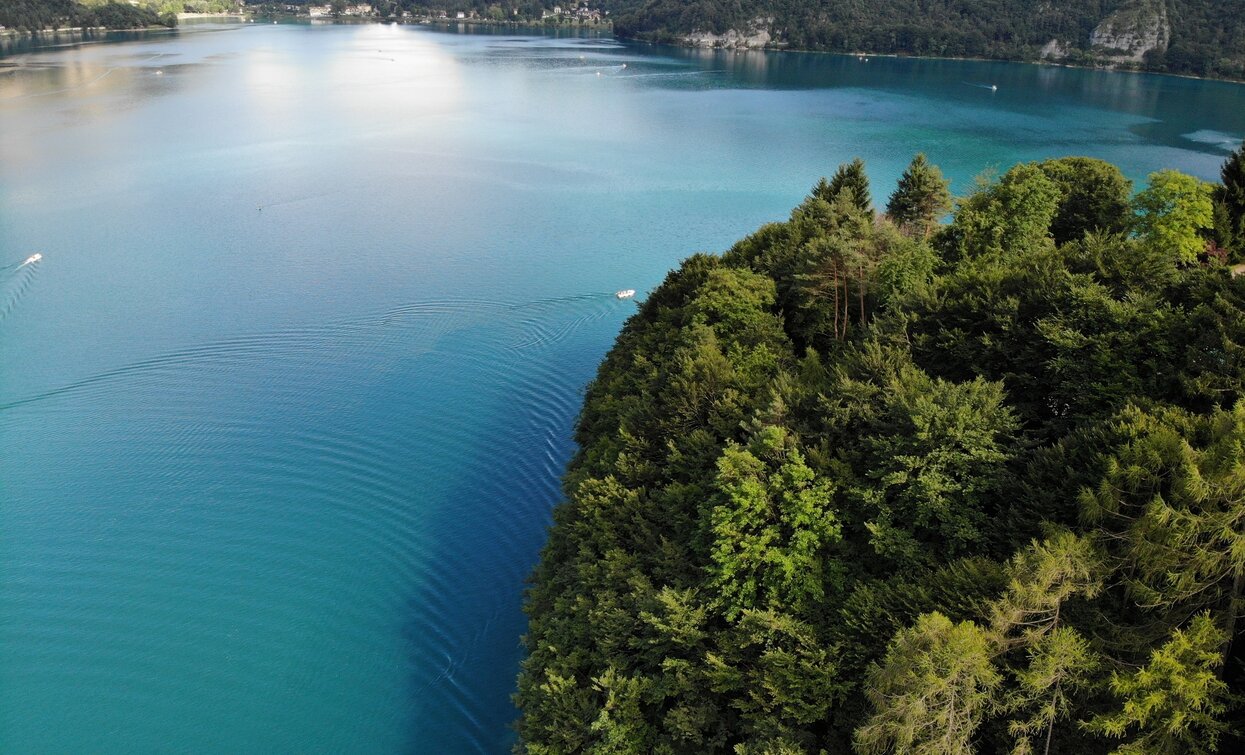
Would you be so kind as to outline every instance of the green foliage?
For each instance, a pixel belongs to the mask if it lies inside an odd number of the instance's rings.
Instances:
[[[1102,556],[1090,538],[1078,536],[1068,531],[1062,531],[1040,542],[1035,541],[1026,549],[1016,554],[1009,564],[1010,581],[1007,590],[991,607],[991,627],[997,634],[997,641],[1006,645],[1037,647],[1046,635],[1059,629],[1064,603],[1075,597],[1093,598],[1101,589],[1105,568]]]
[[[997,183],[982,185],[977,192],[961,202],[953,221],[942,240],[944,256],[948,261],[982,258],[994,260],[1004,257],[1022,257],[1040,253],[1052,244],[1049,230],[1059,207],[1060,189],[1038,166],[1023,164],[1010,169]]]
[[[1221,183],[1215,190],[1216,207],[1222,208],[1223,220],[1215,224],[1222,245],[1233,250],[1238,258],[1245,255],[1245,141],[1232,154],[1221,168]]]
[[[897,188],[888,201],[886,212],[894,222],[911,233],[923,238],[927,236],[939,218],[951,209],[949,181],[943,178],[940,170],[928,162],[924,154],[918,153],[900,178]]]
[[[722,598],[727,617],[733,619],[745,610],[780,606],[799,616],[811,602],[824,599],[828,573],[824,562],[828,546],[839,539],[841,532],[832,508],[832,484],[819,479],[792,445],[785,429],[769,426],[756,435],[747,450],[735,445],[729,446],[718,463],[717,481],[724,500],[711,511],[712,549],[711,584]]]
[[[914,755],[969,755],[973,752],[972,737],[989,707],[992,693],[1002,680],[991,661],[992,650],[987,631],[972,622],[954,623],[937,612],[922,615],[911,629],[901,631],[891,644],[882,663],[870,671],[867,693],[877,712],[856,734],[856,748],[863,753],[910,753]]]
[[[1152,653],[1148,664],[1133,673],[1113,673],[1110,684],[1113,694],[1123,702],[1122,710],[1093,717],[1086,728],[1112,738],[1129,740],[1113,752],[1143,755],[1165,755],[1214,753],[1226,727],[1219,718],[1228,708],[1228,688],[1215,671],[1222,665],[1221,649],[1227,638],[1207,614],[1198,614],[1187,629],[1177,629],[1170,640]]]
[[[1209,194],[1193,178],[1162,174],[1135,206],[1123,204],[1119,172],[1095,161],[1069,159],[1017,166],[961,202],[953,220],[929,236],[862,209],[849,164],[836,182],[821,181],[785,222],[768,224],[720,256],[695,255],[670,274],[625,325],[586,393],[560,506],[528,594],[529,632],[518,687],[520,750],[528,752],[787,753],[843,752],[1000,753],[1208,752],[1242,732],[1242,715],[1230,704],[1241,691],[1245,646],[1237,617],[1245,606],[1245,278],[1177,254],[1161,238]]]
[[[3,0],[0,4],[0,27],[32,32],[42,30],[81,27],[86,28],[99,27],[111,29],[133,29],[163,25],[170,26],[176,23],[175,17],[158,15],[152,8],[121,2],[105,2],[88,5],[74,0]]]
[[[879,413],[863,441],[863,475],[850,492],[861,508],[874,552],[906,568],[962,555],[980,545],[991,497],[998,493],[998,472],[1006,461],[1015,421],[1004,405],[1001,385],[980,380],[957,384],[930,377],[908,365],[881,386]]]
[[[851,162],[840,165],[828,184],[824,185],[819,184],[813,195],[819,198],[832,203],[845,189],[849,192],[848,196],[858,209],[868,213],[872,213],[872,203],[868,179],[865,170],[864,162],[857,157]]]
[[[1239,613],[1245,579],[1245,402],[1228,411],[1218,410],[1200,418],[1174,409],[1152,414],[1131,408],[1122,413],[1119,430],[1125,441],[1107,458],[1105,474],[1098,486],[1081,493],[1086,518],[1110,534],[1115,555],[1127,565],[1127,583],[1141,605],[1159,608],[1221,608],[1231,617]]]
[[[1014,688],[1001,704],[1004,711],[1016,717],[1008,720],[1007,731],[1016,740],[1012,755],[1029,755],[1036,752],[1039,742],[1043,743],[1043,752],[1049,752],[1056,725],[1072,717],[1077,693],[1090,686],[1098,671],[1100,663],[1089,642],[1073,628],[1061,627],[1042,636],[1031,645],[1028,654],[1029,664],[1016,672]]]
[[[1206,241],[1213,224],[1212,186],[1195,178],[1173,171],[1160,171],[1149,176],[1149,186],[1137,196],[1135,201],[1139,212],[1137,228],[1143,242],[1155,249],[1166,252],[1179,262],[1186,265],[1194,264],[1206,248]]]
[[[1088,233],[1120,233],[1129,230],[1129,210],[1132,193],[1132,185],[1115,166],[1097,159],[1082,157],[1068,157],[1042,162],[1038,167],[1060,190],[1059,206],[1050,226],[1050,232],[1057,244],[1078,240]]]
[[[882,306],[926,285],[933,279],[938,263],[938,257],[931,247],[922,241],[906,238],[897,234],[890,234],[883,225],[878,231],[877,239],[881,248],[876,269],[874,292]]]

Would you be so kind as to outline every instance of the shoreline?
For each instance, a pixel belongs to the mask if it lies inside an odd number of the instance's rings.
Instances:
[[[871,57],[922,60],[1012,63],[1082,70],[1092,70],[1114,73],[1145,74],[1233,84],[1245,84],[1245,77],[1237,78],[1226,76],[1201,76],[1194,74],[1163,71],[1131,66],[1124,64],[1080,64],[1047,59],[997,58],[974,56],[949,56],[923,55],[893,52],[853,51],[849,52],[770,45],[755,47],[706,46],[692,43],[685,38],[670,40],[657,40],[615,34],[617,39],[631,42],[667,46],[684,49],[727,52],[787,52],[805,54],[837,55],[847,57]]]
[[[899,53],[882,53],[860,52],[842,53],[827,51],[792,49],[791,52],[832,54],[851,56],[863,55],[871,57],[884,57],[906,59],[987,62],[1006,63],[1016,63],[1028,65],[1045,66],[1079,70],[1090,70],[1112,73],[1143,74],[1181,78],[1203,81],[1222,82],[1234,84],[1245,84],[1245,78],[1199,76],[1194,74],[1176,73],[1116,64],[1078,64],[1047,59],[1031,60],[1016,58],[990,58],[967,56],[958,57],[946,56],[914,55]],[[771,51],[784,51],[783,48],[775,48]]]
[[[658,46],[663,45],[683,49],[722,52],[783,52],[857,57],[861,56],[918,60],[1011,63],[1113,73],[1142,74],[1230,84],[1245,85],[1245,77],[1210,76],[1155,70],[1123,64],[1082,64],[1046,59],[1032,60],[1020,58],[992,58],[976,56],[950,56],[922,55],[894,52],[853,51],[849,52],[769,45],[758,47],[697,46],[686,39],[658,40],[613,34],[620,41]],[[177,13],[178,20],[208,18],[247,20],[254,17],[295,19],[324,23],[367,23],[434,26],[455,24],[499,28],[560,29],[613,30],[613,21],[591,22],[578,21],[547,23],[547,19],[525,19],[499,20],[480,18],[457,19],[422,16],[407,18],[351,17],[337,18],[313,18],[299,14],[250,12],[246,13]],[[65,33],[158,31],[177,29],[169,26],[153,26],[116,29],[105,27],[70,27],[32,31],[0,29],[0,38]]]
[[[175,31],[177,26],[155,25],[148,26],[119,28],[105,27],[62,27],[54,29],[27,30],[9,29],[0,29],[0,38],[34,37],[48,35],[123,32],[168,31]]]

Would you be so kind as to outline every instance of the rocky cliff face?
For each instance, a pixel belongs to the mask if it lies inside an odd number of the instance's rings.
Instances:
[[[1042,48],[1039,54],[1039,59],[1044,60],[1052,60],[1057,61],[1062,60],[1068,56],[1070,47],[1059,39],[1053,39],[1046,43]]]
[[[1117,62],[1143,62],[1144,56],[1151,51],[1165,51],[1170,40],[1171,30],[1165,0],[1135,0],[1125,5],[1102,21],[1092,32],[1090,42],[1092,51],[1105,59]]]
[[[730,29],[720,35],[702,31],[695,31],[683,37],[685,44],[697,47],[743,49],[758,49],[770,46],[774,39],[770,29],[774,18],[757,17],[753,19],[745,30]]]

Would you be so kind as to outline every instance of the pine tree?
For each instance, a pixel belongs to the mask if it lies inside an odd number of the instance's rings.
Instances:
[[[840,165],[838,169],[828,184],[824,187],[824,193],[819,197],[829,202],[833,202],[845,188],[849,190],[852,201],[861,211],[872,214],[872,202],[868,178],[865,172],[865,164],[860,158],[856,158],[851,162]],[[820,183],[815,192],[823,191]]]
[[[894,222],[911,235],[923,238],[927,237],[939,218],[950,210],[951,204],[949,181],[944,178],[938,167],[929,163],[924,154],[918,153],[901,176],[896,189],[889,199],[886,210],[887,214]]]

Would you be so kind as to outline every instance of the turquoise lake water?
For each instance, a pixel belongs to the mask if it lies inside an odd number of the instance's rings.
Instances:
[[[550,519],[582,389],[634,304],[611,296],[619,288],[651,289],[682,256],[722,248],[763,222],[782,218],[819,177],[855,155],[865,158],[880,202],[915,151],[924,150],[965,192],[980,171],[1049,156],[1084,154],[1116,161],[1133,180],[1169,166],[1210,179],[1245,128],[1245,87],[1225,83],[996,63],[688,51],[618,43],[610,38],[476,33],[387,25],[205,24],[113,44],[50,43],[0,56],[0,752],[504,752],[512,743],[510,695],[521,651],[521,593]]]

